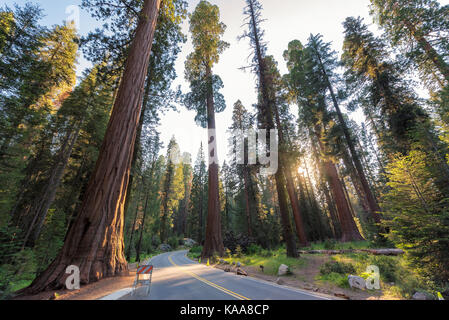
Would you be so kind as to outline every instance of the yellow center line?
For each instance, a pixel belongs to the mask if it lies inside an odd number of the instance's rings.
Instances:
[[[203,278],[199,276],[194,273],[184,270],[183,269],[183,268],[175,263],[172,258],[173,254],[168,257],[170,263],[174,266],[179,267],[183,272],[190,275],[198,280],[223,292],[226,293],[231,296],[240,300],[252,300],[248,298],[232,291],[222,287]]]

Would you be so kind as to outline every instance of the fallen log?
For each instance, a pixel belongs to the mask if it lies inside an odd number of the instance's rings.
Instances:
[[[343,250],[310,250],[306,251],[302,250],[298,251],[300,255],[301,254],[318,254],[335,255],[351,253],[367,253],[375,255],[396,256],[402,255],[406,252],[400,249],[345,249]]]

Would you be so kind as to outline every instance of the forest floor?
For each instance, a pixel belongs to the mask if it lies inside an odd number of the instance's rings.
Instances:
[[[129,265],[129,275],[120,277],[106,278],[94,283],[80,287],[82,289],[69,291],[69,290],[46,291],[37,295],[29,296],[18,296],[12,300],[97,300],[124,289],[132,287],[135,279],[136,269],[136,263],[134,263]]]
[[[231,272],[237,272],[236,266],[238,263],[248,276],[292,287],[353,300],[393,300],[410,299],[415,292],[428,290],[425,284],[408,265],[404,256],[385,256],[363,251],[367,249],[374,251],[387,248],[376,248],[367,241],[346,243],[336,243],[332,246],[332,250],[349,250],[340,254],[326,253],[310,253],[302,252],[299,258],[290,258],[285,255],[285,248],[279,248],[275,250],[266,250],[257,246],[249,247],[247,253],[228,254],[227,258],[221,259],[223,263],[212,266],[223,270],[231,266]],[[380,273],[380,290],[362,290],[349,288],[348,275],[366,276],[367,266],[378,266]],[[302,248],[306,251],[311,250],[330,250],[324,243],[314,243],[308,248]],[[202,247],[193,247],[188,254],[191,259],[198,260],[201,253]],[[278,277],[278,270],[281,264],[287,265],[291,271],[289,275]]]

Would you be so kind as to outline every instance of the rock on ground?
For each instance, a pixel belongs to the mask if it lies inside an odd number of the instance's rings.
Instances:
[[[283,264],[279,267],[278,271],[278,275],[281,276],[287,275],[289,271],[289,267]]]
[[[237,275],[248,276],[247,272],[240,268],[239,267],[236,271],[236,273]]]
[[[422,292],[417,292],[413,295],[412,300],[430,300],[427,294]]]
[[[365,290],[366,288],[366,282],[364,278],[356,276],[350,275],[348,277],[348,281],[351,288],[356,288],[361,290]]]
[[[168,252],[172,250],[171,246],[168,244],[162,244],[159,246],[159,250],[163,251],[164,252]]]
[[[184,240],[183,238],[184,245],[188,247],[192,247],[196,245],[198,243],[194,240],[189,238],[185,238]]]

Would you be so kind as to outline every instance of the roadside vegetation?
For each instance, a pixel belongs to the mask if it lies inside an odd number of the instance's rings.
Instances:
[[[243,267],[249,267],[266,275],[277,277],[279,268],[282,264],[289,266],[287,277],[305,280],[303,275],[310,264],[315,266],[314,262],[321,261],[312,283],[312,287],[322,287],[348,290],[355,293],[361,291],[357,289],[350,289],[348,279],[349,275],[362,277],[366,279],[370,275],[366,272],[368,266],[378,266],[380,271],[380,282],[381,290],[366,290],[367,295],[371,294],[377,297],[385,297],[389,299],[411,299],[414,293],[423,292],[430,298],[437,298],[437,292],[446,293],[448,288],[438,286],[422,277],[418,271],[411,266],[406,256],[379,256],[368,253],[347,253],[331,256],[324,254],[303,254],[298,258],[291,258],[286,256],[284,246],[271,250],[267,250],[257,245],[251,245],[245,248],[238,245],[234,251],[226,249],[226,257],[209,259],[210,264],[225,264],[235,266],[239,263]],[[359,241],[344,243],[336,243],[332,241],[313,243],[307,248],[300,248],[304,251],[315,250],[344,250],[380,248],[367,241]],[[188,253],[189,258],[197,260],[207,265],[208,260],[200,261],[202,246],[194,246]]]

